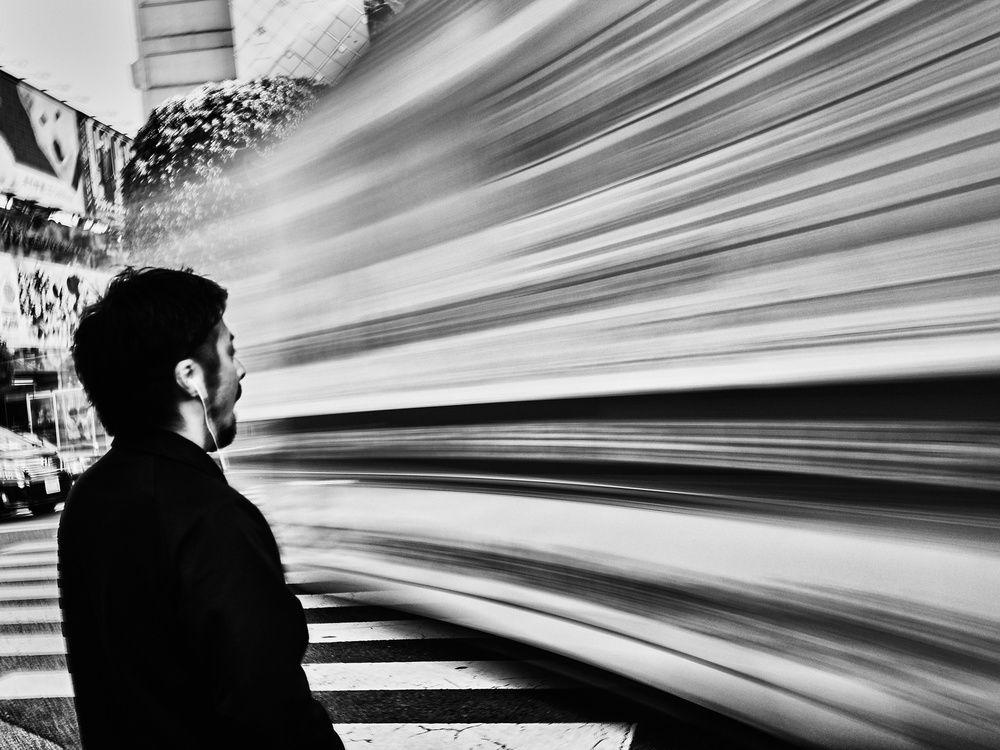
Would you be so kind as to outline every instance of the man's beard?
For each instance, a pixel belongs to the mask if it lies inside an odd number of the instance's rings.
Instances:
[[[237,433],[237,422],[235,414],[230,411],[230,422],[227,424],[221,424],[219,419],[221,410],[217,405],[211,405],[208,410],[208,416],[214,428],[214,439],[216,449],[221,449],[227,447],[233,443]]]
[[[215,436],[217,449],[226,448],[234,442],[237,432],[237,422],[235,414],[232,414],[231,421],[228,425],[219,425],[218,419],[220,410],[218,406],[213,404],[209,409],[209,414],[214,425],[216,425],[217,432]],[[242,387],[238,383],[236,396],[234,403],[239,400],[242,394]]]
[[[237,425],[235,417],[229,425],[220,428],[217,435],[219,448],[225,448],[232,444],[237,434]]]

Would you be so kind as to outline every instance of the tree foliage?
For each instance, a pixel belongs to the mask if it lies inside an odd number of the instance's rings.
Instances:
[[[246,202],[245,187],[239,177],[246,162],[266,155],[299,125],[324,87],[308,79],[273,76],[244,82],[232,81],[206,84],[185,97],[170,99],[154,109],[134,140],[132,157],[122,172],[126,213],[124,233],[125,248],[133,262],[167,265],[213,265],[214,257],[220,250],[218,236],[203,231],[207,224],[236,214]]]

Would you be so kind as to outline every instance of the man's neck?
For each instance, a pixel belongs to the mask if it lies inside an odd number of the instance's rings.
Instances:
[[[180,417],[179,423],[171,429],[176,433],[189,440],[207,452],[213,450],[215,446],[207,427],[204,408],[199,400],[190,400],[181,403],[179,407]]]

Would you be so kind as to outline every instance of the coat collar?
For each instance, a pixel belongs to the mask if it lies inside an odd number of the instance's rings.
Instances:
[[[225,474],[212,458],[200,447],[186,438],[174,432],[166,430],[159,430],[149,432],[130,434],[119,434],[114,437],[112,448],[140,452],[187,464],[226,483]]]

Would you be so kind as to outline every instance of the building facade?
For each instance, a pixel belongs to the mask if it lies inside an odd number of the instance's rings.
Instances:
[[[0,424],[27,431],[46,414],[86,413],[70,357],[71,335],[85,307],[101,292],[109,276],[109,268],[122,261],[119,238],[124,216],[121,172],[131,153],[131,141],[126,136],[20,79],[0,71],[0,307]],[[53,392],[61,393],[58,410]]]
[[[233,25],[235,58],[238,77],[245,79],[259,76],[286,75],[311,78],[320,82],[333,83],[339,80],[364,53],[369,43],[367,22],[363,0],[230,0]]]
[[[259,76],[288,75],[334,84],[363,55],[369,44],[368,26],[364,0],[134,0],[139,57],[133,66],[134,83],[141,91],[146,113],[168,98],[187,94],[203,83],[233,79],[251,79]]]
[[[139,58],[133,64],[133,83],[142,92],[143,110],[147,113],[163,101],[174,96],[183,95],[205,82],[236,78],[232,30],[228,0],[133,0]]]

